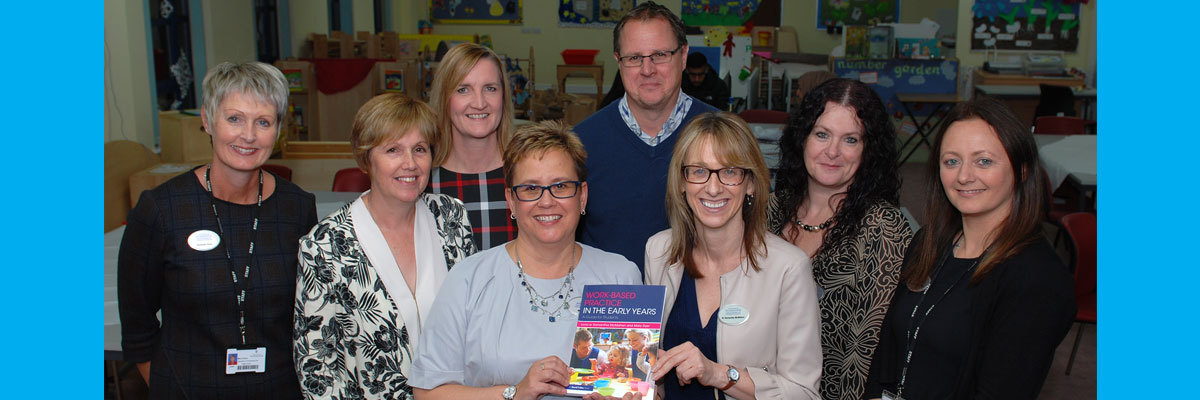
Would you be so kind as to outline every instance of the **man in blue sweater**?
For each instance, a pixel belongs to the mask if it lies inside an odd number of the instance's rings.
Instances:
[[[614,28],[614,54],[626,92],[625,96],[593,114],[574,128],[587,150],[589,200],[579,230],[579,241],[603,250],[621,254],[644,270],[645,243],[651,235],[668,228],[665,204],[668,166],[676,140],[676,134],[696,115],[716,109],[681,92],[681,81],[688,50],[682,21],[668,9],[651,1],[640,4],[628,13]]]

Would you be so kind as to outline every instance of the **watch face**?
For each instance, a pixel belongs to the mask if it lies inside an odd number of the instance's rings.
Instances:
[[[510,386],[506,388],[503,390],[502,395],[505,399],[514,399],[516,390],[515,386]]]
[[[736,381],[739,379],[740,375],[739,371],[736,369],[731,367],[728,371],[728,375],[731,381]]]

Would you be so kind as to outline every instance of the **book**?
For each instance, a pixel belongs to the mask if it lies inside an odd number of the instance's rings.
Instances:
[[[593,392],[606,396],[620,397],[629,392],[641,392],[646,399],[653,399],[655,386],[650,379],[661,330],[665,301],[665,286],[637,285],[585,285],[576,332],[573,339],[570,383],[567,387],[568,395],[580,397]]]

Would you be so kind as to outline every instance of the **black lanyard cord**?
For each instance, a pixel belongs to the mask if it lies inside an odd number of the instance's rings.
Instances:
[[[921,326],[937,304],[939,304],[968,273],[974,270],[980,259],[976,259],[968,268],[964,269],[939,297],[929,305],[928,309],[922,314],[920,320],[916,321],[916,315],[928,292],[945,266],[946,261],[954,249],[953,245],[943,256],[928,283],[923,290],[911,314],[906,335],[906,356],[897,392],[897,398],[901,399],[909,367]],[[916,322],[915,330],[913,325],[915,320]]]
[[[234,266],[229,242],[225,242],[225,251],[235,289],[239,291],[236,297],[236,302],[239,315],[239,328],[242,344],[246,344],[246,331],[244,303],[246,296],[246,287],[254,257],[253,257],[259,222],[258,215],[261,208],[263,195],[263,174],[260,168],[257,203],[252,215],[253,217],[252,231],[249,244],[248,257],[243,274],[243,279],[239,279]],[[211,182],[209,176],[212,166],[208,166],[205,172],[205,178],[206,188],[209,195],[213,213],[217,223],[220,237],[226,238],[216,205],[216,198],[213,194]]]

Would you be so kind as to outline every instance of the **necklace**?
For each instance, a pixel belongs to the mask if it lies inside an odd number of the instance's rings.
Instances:
[[[818,225],[808,225],[803,223],[799,217],[797,217],[794,222],[803,229],[810,232],[814,232],[823,230],[827,228],[832,222],[835,217],[831,217],[822,223]]]
[[[539,311],[548,317],[549,322],[554,323],[561,314],[563,310],[569,309],[569,301],[574,290],[570,283],[574,280],[573,271],[577,265],[573,262],[575,258],[575,247],[572,243],[572,263],[561,287],[555,292],[547,296],[543,296],[526,280],[522,263],[515,242],[514,244],[514,254],[519,271],[518,276],[527,293],[530,297],[530,307],[531,311]],[[556,306],[550,307],[550,303],[556,299],[561,300],[561,304]]]

